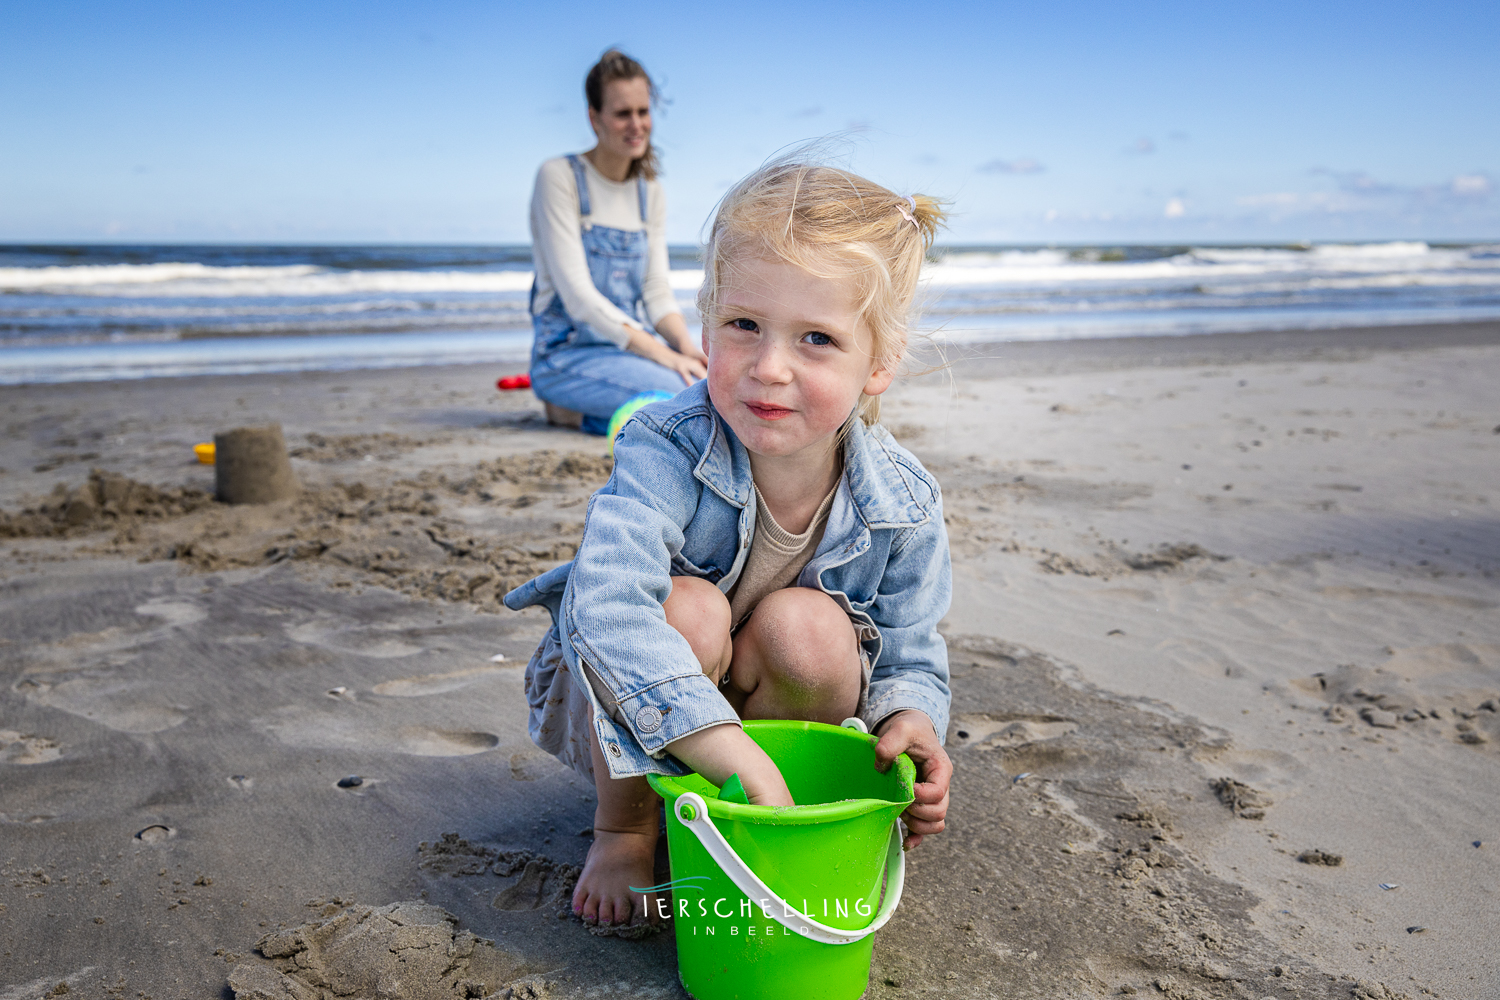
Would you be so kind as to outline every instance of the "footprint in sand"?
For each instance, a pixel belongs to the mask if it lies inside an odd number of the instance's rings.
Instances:
[[[61,976],[55,974],[0,990],[0,1000],[32,1000],[32,998],[49,998],[60,997],[73,990],[86,988],[86,983],[94,974],[96,966],[88,966]]]
[[[196,604],[168,598],[156,598],[134,608],[135,614],[163,619],[167,628],[184,627],[204,620],[207,616],[207,610]]]
[[[1467,684],[1474,679],[1488,679],[1500,671],[1500,645],[1480,643],[1450,643],[1437,645],[1391,648],[1391,660],[1381,665],[1386,673],[1419,680],[1445,678],[1459,684]]]
[[[133,608],[137,615],[162,619],[165,624],[140,632],[117,625],[92,633],[75,633],[39,649],[37,659],[43,669],[16,682],[12,689],[33,704],[58,709],[121,732],[144,734],[161,732],[179,726],[189,717],[185,707],[168,703],[165,692],[148,680],[127,678],[116,672],[140,660],[143,647],[173,631],[204,620],[208,613],[197,604],[168,598],[157,598]]]
[[[954,717],[950,724],[950,744],[955,747],[973,747],[986,750],[1012,748],[1063,737],[1077,730],[1079,725],[1072,720],[1050,715],[1025,715],[994,713],[969,713]]]
[[[564,905],[571,895],[580,870],[573,866],[561,866],[544,856],[527,861],[516,883],[500,891],[492,901],[495,908],[511,911],[532,910],[551,904],[556,907]]]
[[[42,764],[59,758],[63,755],[61,746],[53,740],[31,734],[24,734],[9,730],[0,730],[0,763],[23,765]]]
[[[58,815],[47,813],[42,813],[19,815],[10,815],[0,811],[0,824],[8,823],[33,825],[46,823],[58,819]],[[5,995],[0,993],[0,1000],[6,1000]]]
[[[335,651],[381,659],[406,657],[424,652],[425,648],[407,642],[401,635],[411,630],[397,625],[338,625],[329,620],[317,620],[287,628],[287,635],[294,641]]]
[[[374,694],[391,697],[422,697],[457,690],[473,684],[487,676],[498,673],[511,672],[515,664],[476,667],[444,673],[422,675],[383,682],[372,688]]]
[[[459,919],[439,908],[419,901],[400,902],[377,908],[336,901],[326,904],[321,917],[302,926],[269,932],[255,946],[262,956],[278,961],[275,967],[257,960],[236,965],[227,982],[237,1000],[326,996],[365,997],[454,998],[469,996],[543,997],[557,995],[548,983],[534,976],[524,981],[516,978],[533,968],[520,955],[496,948],[492,942],[460,928]]]
[[[567,770],[554,756],[535,748],[529,748],[512,754],[509,759],[510,769],[513,780],[529,782],[539,780],[550,773]]]
[[[419,726],[406,726],[398,730],[394,748],[409,754],[421,756],[459,756],[475,754],[492,749],[499,744],[499,737],[494,734],[476,731],[436,729]]]
[[[12,688],[32,703],[61,710],[91,720],[116,731],[140,734],[158,733],[181,725],[187,718],[187,712],[178,706],[163,704],[149,682],[129,680],[108,674],[85,674],[55,683],[32,677],[23,678]]]
[[[1462,712],[1485,704],[1495,693],[1494,677],[1500,670],[1500,645],[1479,643],[1452,643],[1385,649],[1390,658],[1376,667],[1345,664],[1309,677],[1288,680],[1289,688],[1327,703],[1329,720],[1342,721],[1355,714],[1376,728],[1399,729],[1398,723],[1422,723],[1434,719],[1446,719],[1454,709]]]
[[[500,738],[493,733],[461,729],[450,729],[418,725],[391,726],[370,718],[316,713],[294,706],[257,721],[259,727],[284,743],[293,746],[321,749],[343,749],[372,752],[386,752],[435,757],[464,756],[484,752],[499,746]]]
[[[1301,786],[1309,766],[1291,754],[1275,750],[1218,748],[1208,747],[1194,752],[1193,759],[1202,766],[1210,778],[1216,781],[1228,778],[1259,793],[1274,793],[1274,799],[1284,799],[1294,794]]]
[[[1319,589],[1319,593],[1334,598],[1361,602],[1386,599],[1408,606],[1413,603],[1474,610],[1489,610],[1500,606],[1497,602],[1461,595],[1445,594],[1417,591],[1396,590],[1367,587],[1339,586],[1326,586]]]

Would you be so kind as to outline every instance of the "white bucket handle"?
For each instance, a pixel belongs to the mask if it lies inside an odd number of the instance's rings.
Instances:
[[[826,944],[841,945],[858,942],[882,927],[891,917],[899,903],[904,884],[904,859],[900,821],[893,821],[885,869],[887,882],[883,901],[872,922],[866,928],[849,930],[827,926],[795,909],[772,890],[749,868],[724,838],[710,818],[706,802],[697,793],[685,792],[677,798],[673,809],[677,819],[694,834],[713,859],[740,890],[766,913],[768,907],[775,907],[768,915],[787,928],[811,940]]]

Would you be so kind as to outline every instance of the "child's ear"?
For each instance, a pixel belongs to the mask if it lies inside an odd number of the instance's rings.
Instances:
[[[863,389],[864,396],[878,396],[888,389],[894,380],[894,372],[884,369],[876,369],[870,376]]]

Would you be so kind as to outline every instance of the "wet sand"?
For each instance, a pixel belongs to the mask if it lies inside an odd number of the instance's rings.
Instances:
[[[877,941],[870,996],[1500,997],[1500,811],[1500,403],[1500,324],[989,346],[955,352],[948,369],[899,384],[887,398],[886,423],[942,481],[954,551],[952,828],[911,854],[906,899]],[[0,574],[0,998],[87,997],[680,996],[670,934],[638,942],[601,938],[556,913],[588,845],[592,791],[527,741],[520,673],[546,614],[503,612],[499,593],[573,553],[587,497],[609,472],[599,440],[547,427],[529,393],[495,393],[491,369],[444,368],[12,388],[0,396],[0,539],[8,554]],[[213,503],[211,468],[194,463],[190,447],[221,429],[281,421],[303,495],[262,509]]]

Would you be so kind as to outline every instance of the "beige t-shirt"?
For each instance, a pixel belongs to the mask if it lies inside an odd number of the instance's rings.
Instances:
[[[838,487],[837,481],[818,508],[807,529],[801,534],[790,534],[775,521],[757,486],[756,530],[741,575],[729,594],[733,627],[737,629],[768,594],[793,585],[803,569],[815,553],[824,533],[829,512]]]

